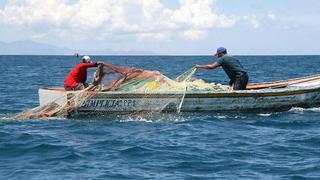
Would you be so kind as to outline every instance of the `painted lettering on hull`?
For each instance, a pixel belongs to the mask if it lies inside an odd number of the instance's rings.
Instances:
[[[117,108],[132,107],[136,107],[136,100],[126,99],[90,99],[92,100],[88,100],[83,106],[83,107],[88,108],[103,108],[101,107],[110,108]]]

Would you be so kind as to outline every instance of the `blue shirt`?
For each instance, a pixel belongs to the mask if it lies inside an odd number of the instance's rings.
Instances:
[[[238,77],[242,76],[246,72],[243,67],[240,63],[239,60],[227,54],[225,54],[225,55],[219,58],[218,58],[217,62],[223,69],[230,79],[232,81],[233,81]]]

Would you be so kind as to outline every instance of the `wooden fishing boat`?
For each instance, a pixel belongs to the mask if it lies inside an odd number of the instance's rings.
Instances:
[[[248,89],[239,91],[233,90],[219,92],[197,91],[189,91],[185,92],[177,91],[166,91],[154,93],[152,92],[147,93],[143,92],[121,92],[117,91],[99,92],[85,102],[83,106],[78,109],[78,113],[127,113],[141,111],[202,111],[282,111],[287,110],[293,107],[312,107],[320,105],[320,75],[267,83],[249,84]],[[67,93],[61,88],[39,88],[39,95],[40,105],[44,105],[50,102],[54,101],[61,105],[67,101]]]

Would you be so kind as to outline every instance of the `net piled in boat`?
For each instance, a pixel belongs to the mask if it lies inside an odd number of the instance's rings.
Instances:
[[[189,91],[223,91],[230,90],[230,87],[224,85],[212,83],[207,83],[203,80],[199,79],[192,79],[192,78],[196,72],[196,68],[192,68],[176,78],[176,80],[173,80],[163,75],[157,71],[149,71],[140,69],[132,68],[124,68],[115,66],[108,64],[104,64],[99,67],[96,73],[96,79],[102,86],[102,91],[119,91],[130,92],[134,91],[151,92],[174,91],[185,91],[186,88]]]

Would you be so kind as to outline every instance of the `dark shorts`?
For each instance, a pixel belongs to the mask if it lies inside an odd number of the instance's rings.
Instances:
[[[248,81],[249,77],[248,77],[247,73],[243,73],[241,76],[237,77],[234,81],[230,81],[230,86],[233,86],[233,89],[236,90],[245,90],[248,83]]]

